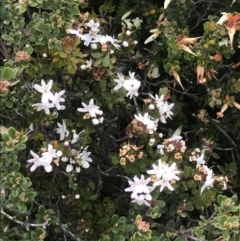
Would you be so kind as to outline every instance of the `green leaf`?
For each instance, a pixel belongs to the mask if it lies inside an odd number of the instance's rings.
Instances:
[[[111,221],[114,225],[115,224],[117,223],[119,218],[118,215],[114,214],[111,219]]]
[[[21,165],[18,161],[16,164],[15,162],[12,168],[12,171],[17,173],[17,171],[18,173],[21,167]]]
[[[6,142],[10,140],[10,139],[7,133],[5,133],[1,135],[2,138],[4,142]]]
[[[126,218],[123,216],[121,216],[118,221],[119,224],[125,224],[126,222]]]
[[[67,8],[68,12],[69,12],[73,15],[78,15],[79,13],[79,11],[78,6],[73,6],[75,7],[69,7]]]
[[[59,222],[59,219],[55,216],[51,216],[49,223],[50,224],[54,224]]]
[[[19,151],[24,150],[26,149],[26,145],[22,143],[19,143],[17,146],[17,150],[21,150]]]
[[[27,205],[24,203],[20,201],[19,203],[18,201],[18,208],[21,213],[25,213],[27,210]]]
[[[112,227],[111,230],[114,234],[117,234],[120,230],[116,227]]]
[[[9,80],[13,78],[14,77],[14,73],[10,67],[6,67],[2,69],[1,78],[7,80]]]
[[[15,128],[11,127],[8,129],[8,135],[9,135],[11,139],[15,139],[16,135],[16,131]]]
[[[7,101],[6,102],[6,106],[11,109],[13,106],[13,102],[9,100]]]
[[[219,159],[220,157],[220,155],[214,152],[212,152],[211,155],[214,159]]]
[[[88,185],[91,190],[95,190],[95,183],[91,180],[89,180]]]
[[[109,55],[106,55],[103,60],[103,65],[104,67],[108,67],[110,63]]]
[[[97,59],[102,57],[104,55],[102,53],[98,52],[92,52],[91,55],[92,57],[97,58]]]
[[[130,232],[135,228],[133,224],[127,224],[125,227],[125,232],[128,233]]]
[[[110,101],[112,97],[112,94],[109,92],[102,92],[101,94],[104,99],[108,101]]]
[[[35,29],[40,32],[43,32],[50,31],[50,25],[48,24],[43,23],[43,21],[41,22],[40,23],[36,25]]]
[[[28,137],[25,135],[23,135],[19,140],[19,142],[24,143],[28,140]]]
[[[101,79],[103,80],[100,80],[99,84],[102,91],[105,91],[106,89],[106,87],[107,83],[105,79]]]
[[[27,193],[26,193],[25,197],[28,198],[28,201],[31,201],[36,197],[37,193],[35,192],[29,192]]]

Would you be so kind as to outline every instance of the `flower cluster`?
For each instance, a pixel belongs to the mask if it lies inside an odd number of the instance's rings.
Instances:
[[[153,132],[157,130],[157,127],[158,119],[152,120],[151,115],[150,117],[148,113],[146,113],[143,115],[142,116],[139,112],[138,115],[134,115],[136,119],[137,120],[144,124],[146,128],[146,133],[152,134]]]
[[[96,49],[97,47],[96,43],[100,43],[103,45],[109,43],[117,49],[121,48],[120,47],[120,45],[116,43],[119,41],[108,35],[103,35],[99,34],[100,30],[100,24],[98,20],[95,20],[95,22],[92,18],[88,23],[86,23],[84,27],[87,28],[89,28],[87,33],[83,34],[84,29],[83,28],[75,30],[76,29],[72,29],[66,30],[69,32],[67,33],[73,34],[77,36],[83,41],[85,46],[89,46],[90,45],[92,49]],[[113,51],[109,52],[111,53],[115,52]]]
[[[126,192],[132,192],[131,198],[133,199],[132,202],[136,203],[139,205],[145,205],[150,206],[150,204],[151,203],[147,202],[152,200],[152,196],[149,194],[158,186],[160,186],[160,191],[161,193],[166,186],[170,191],[173,191],[174,189],[172,185],[173,184],[180,178],[177,175],[181,172],[177,170],[176,169],[176,163],[172,163],[171,167],[167,163],[162,163],[161,159],[158,160],[158,165],[152,164],[153,169],[146,172],[152,176],[150,177],[145,180],[144,176],[142,175],[141,174],[141,179],[138,179],[136,175],[132,181],[128,181],[130,185],[130,187],[125,189]],[[148,186],[146,185],[151,182],[153,182],[152,186]]]
[[[128,181],[130,185],[130,187],[126,188],[125,191],[128,192],[132,192],[131,197],[133,199],[132,201],[133,203],[137,203],[139,205],[145,205],[150,206],[149,202],[147,202],[152,200],[152,196],[150,194],[154,189],[154,187],[148,186],[147,185],[151,180],[151,178],[150,177],[145,180],[145,178],[142,174],[140,180],[136,175],[133,179],[133,181]]]
[[[204,157],[204,151],[201,155],[201,152],[199,148],[195,148],[194,151],[192,151],[190,156],[189,159],[190,162],[196,162],[196,169],[200,167],[200,166],[205,164],[207,162],[203,159]]]
[[[151,95],[150,94],[151,99],[155,102],[153,104],[149,104],[149,109],[152,110],[157,109],[159,113],[160,117],[159,119],[162,123],[166,123],[166,119],[169,118],[171,119],[171,115],[173,115],[173,112],[171,111],[172,107],[173,109],[174,103],[170,104],[165,100],[165,96],[163,95],[162,95],[159,97],[156,93],[155,97]]]
[[[90,164],[88,163],[92,162],[92,159],[90,158],[91,152],[87,152],[88,146],[84,147],[81,147],[79,152],[78,150],[72,149],[71,152],[72,157],[68,158],[69,157],[63,156],[61,159],[61,161],[65,162],[69,162],[66,167],[66,172],[72,172],[75,168],[75,170],[78,174],[81,170],[81,167],[85,169],[89,168]]]
[[[147,173],[152,175],[151,178],[154,187],[159,186],[160,186],[160,191],[161,193],[166,186],[170,191],[173,191],[174,189],[172,185],[171,184],[175,183],[176,180],[179,180],[179,177],[176,175],[180,173],[181,172],[176,170],[176,163],[172,163],[172,164],[170,167],[168,164],[164,163],[163,164],[160,158],[158,161],[158,165],[153,164],[152,166],[153,168],[152,170],[148,170]]]
[[[46,151],[46,147],[42,149],[43,153],[42,152],[41,157],[35,153],[31,150],[30,153],[33,157],[33,158],[28,160],[27,162],[33,165],[31,166],[30,170],[31,172],[35,171],[37,167],[42,166],[43,166],[46,172],[51,172],[52,170],[52,166],[51,164],[53,160],[57,160],[62,156],[62,152],[61,151],[57,151],[51,144],[48,144],[48,147]]]
[[[129,29],[127,30],[132,30],[133,28],[137,29],[141,27],[141,23],[144,21],[142,20],[138,17],[137,17],[133,19],[128,19],[128,18],[133,11],[134,10],[131,10],[129,11],[123,15],[121,19],[122,21],[122,25],[123,27]]]
[[[133,96],[137,96],[139,95],[138,90],[140,88],[141,82],[134,77],[135,73],[129,71],[129,78],[125,79],[125,76],[121,73],[117,73],[118,77],[118,79],[116,79],[112,80],[118,84],[114,87],[114,91],[116,91],[122,88],[123,88],[127,91],[128,91],[126,96],[128,97],[128,95],[131,100]]]
[[[138,147],[135,145],[128,144],[124,144],[122,148],[119,150],[120,164],[121,165],[126,165],[127,160],[128,161],[131,162],[135,162],[135,160],[140,159],[144,156],[144,152],[141,149],[144,147],[142,146]]]
[[[99,111],[99,106],[94,105],[94,101],[95,100],[91,99],[88,105],[82,102],[82,104],[84,108],[78,108],[77,110],[80,112],[87,112],[87,114],[85,114],[83,118],[85,119],[89,119],[92,118],[92,122],[94,125],[98,125],[98,124],[103,122],[104,119],[102,115],[103,113],[100,109]]]
[[[186,147],[185,142],[186,141],[182,140],[182,137],[177,135],[173,135],[173,136],[167,139],[164,139],[162,145],[158,145],[157,148],[159,149],[160,153],[166,151],[167,153],[171,153],[171,152],[175,153],[174,155],[175,159],[179,159],[182,158],[181,155],[183,153],[186,151]]]
[[[198,168],[198,172],[199,173],[195,174],[194,179],[198,181],[204,182],[203,186],[202,187],[200,192],[202,193],[207,187],[213,187],[213,183],[215,180],[212,169],[210,169],[205,165],[203,165]]]
[[[227,187],[226,183],[228,182],[228,178],[226,177],[218,176],[214,176],[211,168],[210,170],[206,164],[206,160],[204,160],[204,157],[205,149],[201,151],[199,150],[201,149],[196,148],[191,154],[189,158],[189,161],[193,162],[197,162],[196,163],[197,174],[195,174],[194,179],[203,183],[203,185],[201,189],[201,194],[206,188],[214,186],[213,185],[213,181],[217,181],[221,189],[225,190]]]
[[[60,104],[60,103],[65,101],[64,97],[63,99],[62,97],[65,92],[65,90],[63,90],[57,93],[52,94],[51,89],[53,84],[53,80],[51,80],[46,84],[44,80],[41,80],[41,86],[37,84],[36,84],[33,86],[38,92],[42,93],[41,103],[33,104],[32,106],[37,108],[37,112],[38,111],[44,110],[45,114],[49,115],[50,114],[50,110],[48,109],[56,107],[58,109],[56,110],[61,110],[65,109],[65,106]]]

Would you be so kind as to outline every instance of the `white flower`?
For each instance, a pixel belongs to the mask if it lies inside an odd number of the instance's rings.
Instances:
[[[50,80],[47,85],[43,79],[42,78],[41,83],[42,86],[41,86],[37,84],[36,83],[33,87],[39,92],[42,93],[42,100],[41,98],[42,103],[48,102],[49,98],[50,99],[50,101],[53,96],[52,92],[51,91],[52,86],[53,82],[53,80]]]
[[[88,146],[86,146],[83,150],[79,152],[78,156],[79,160],[80,158],[81,160],[82,167],[86,169],[87,168],[89,168],[90,164],[89,166],[89,162],[92,162],[92,160],[89,156],[91,155],[91,152],[87,152]]]
[[[63,122],[62,126],[61,124],[57,122],[57,124],[59,128],[56,128],[56,131],[59,135],[60,133],[60,141],[64,140],[69,134],[69,132],[66,128],[66,125],[64,120],[62,120],[62,124]]]
[[[213,171],[206,166],[204,166],[204,167],[207,172],[207,174],[205,182],[201,189],[201,195],[202,193],[206,187],[213,187],[213,183],[215,180],[213,176]]]
[[[90,68],[92,65],[93,61],[90,59],[91,60],[87,60],[86,63],[86,68]]]
[[[55,93],[50,99],[55,106],[58,110],[61,110],[62,108],[60,104],[60,102],[64,102],[65,100],[66,99],[62,98],[62,96],[65,92],[65,90],[60,91],[59,93]]]
[[[72,34],[78,36],[80,39],[82,35],[82,34],[79,33],[79,28],[78,30],[72,29],[68,29],[67,33],[68,32],[70,34]]]
[[[34,163],[33,164],[30,169],[31,172],[35,171],[37,167],[42,166],[43,166],[46,172],[50,172],[52,169],[52,167],[48,160],[44,157],[40,157],[35,153],[31,150],[30,153],[34,158],[32,159],[30,159],[26,162],[30,163]]]
[[[118,77],[118,79],[116,79],[112,80],[118,84],[114,87],[114,91],[115,91],[123,87],[124,85],[125,79],[123,74],[121,73],[117,73]]]
[[[152,197],[151,195],[145,196],[147,195],[141,194],[137,195],[132,201],[133,203],[137,203],[139,205],[143,205],[150,206],[149,202],[147,201],[151,201]]]
[[[138,91],[141,84],[141,82],[137,80],[136,81],[129,79],[130,80],[126,80],[124,84],[124,88],[128,91],[127,96],[128,98],[128,95],[131,100],[133,96],[137,96],[139,95]]]
[[[151,178],[150,177],[145,180],[144,176],[142,175],[141,174],[141,179],[138,179],[136,175],[133,179],[133,181],[128,181],[130,186],[124,190],[127,192],[132,192],[131,197],[133,200],[131,201],[140,205],[144,204],[145,205],[150,206],[150,204],[146,201],[150,201],[152,198],[153,197],[149,194],[154,190],[154,187],[147,186],[147,185],[151,180]]]
[[[122,23],[122,25],[127,27],[127,29],[132,29],[133,25],[134,24],[132,24],[130,19],[124,19]]]
[[[47,102],[43,102],[41,103],[37,103],[32,105],[33,107],[37,107],[37,111],[45,110],[44,111],[47,116],[48,115],[50,114],[50,110],[49,109],[54,107],[54,104]]]
[[[164,151],[165,145],[157,145],[157,149],[159,149],[159,153],[162,155],[164,155]]]
[[[146,113],[142,116],[139,112],[138,115],[134,115],[134,116],[137,120],[141,122],[145,125],[146,125],[146,127],[149,133],[149,131],[156,131],[157,127],[157,121],[153,120],[155,121],[151,120],[151,118],[148,113]]]
[[[226,45],[224,46],[228,46],[229,42],[228,38],[224,38],[219,42],[219,46]]]
[[[142,22],[144,21],[140,19],[139,18],[138,16],[137,18],[133,19],[132,18],[133,25],[137,28],[139,28],[140,27]]]
[[[31,159],[30,159],[26,162],[30,163],[34,163],[33,164],[30,169],[31,172],[35,171],[37,167],[41,166],[42,160],[44,158],[41,158],[35,153],[31,150],[30,152],[33,157],[35,158]]]
[[[81,133],[78,134],[77,135],[75,130],[73,133],[73,139],[71,140],[71,144],[77,143],[79,139],[79,134]]]
[[[47,152],[42,153],[42,155],[47,161],[47,162],[51,163],[54,158],[58,158],[57,154],[56,149],[55,150],[51,144],[48,144],[48,148]]]
[[[224,16],[220,17],[219,21],[216,23],[222,25],[224,22],[228,20],[228,14],[225,12],[220,13]]]
[[[120,45],[117,44],[118,40],[113,38],[114,37],[112,37],[108,35],[104,36],[100,36],[96,41],[96,42],[100,42],[102,44],[107,44],[105,43],[110,42],[115,48],[120,49]]]
[[[160,186],[160,191],[161,193],[166,186],[169,190],[173,191],[174,189],[171,184],[171,181],[174,180],[179,180],[179,177],[176,175],[180,173],[180,171],[175,171],[176,165],[176,163],[174,163],[169,167],[168,165],[161,162],[161,159],[159,159],[158,162],[158,166],[157,166],[153,164],[153,170],[148,170],[147,173],[152,175],[156,175],[156,176],[159,180],[153,183],[153,186]]]
[[[180,171],[176,171],[175,169],[176,167],[176,163],[173,163],[170,167],[165,164],[164,166],[163,164],[163,170],[161,180],[154,183],[153,186],[157,186],[160,185],[160,193],[164,188],[165,186],[169,188],[168,189],[172,191],[174,190],[170,183],[172,179],[173,180],[179,180],[179,177],[176,175],[180,173]]]
[[[100,111],[98,106],[94,105],[94,101],[92,98],[89,102],[89,105],[86,104],[82,102],[82,104],[84,108],[78,108],[77,110],[80,112],[89,112],[90,116],[92,117],[96,117],[96,115],[101,115],[102,112]]]
[[[72,172],[76,163],[76,161],[72,158],[70,158],[69,161],[70,162],[66,167],[66,172]]]
[[[196,159],[196,164],[197,162],[196,169],[200,167],[200,166],[205,164],[207,162],[203,159],[204,157],[204,153],[202,153],[201,156]]]
[[[89,20],[89,22],[87,24],[88,27],[91,28],[92,31],[97,32],[99,31],[100,23],[98,22],[93,21],[95,20]]]

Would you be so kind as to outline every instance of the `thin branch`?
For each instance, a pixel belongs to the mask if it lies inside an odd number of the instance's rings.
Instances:
[[[9,60],[10,59],[10,55],[8,53],[5,45],[2,39],[0,37],[0,46],[2,49],[2,51],[1,51],[5,59]]]
[[[63,227],[63,225],[60,226],[60,227],[64,233],[65,235],[65,233],[72,237],[74,240],[79,241],[83,241],[83,239],[81,239],[68,230]]]
[[[1,215],[2,214],[7,218],[15,223],[16,223],[26,228],[26,231],[27,229],[29,232],[29,227],[37,227],[35,228],[41,227],[45,229],[49,224],[48,223],[50,220],[50,218],[45,221],[45,222],[41,224],[31,223],[28,222],[28,218],[26,216],[26,221],[24,222],[21,221],[16,219],[17,218],[8,214],[2,209],[1,211]]]

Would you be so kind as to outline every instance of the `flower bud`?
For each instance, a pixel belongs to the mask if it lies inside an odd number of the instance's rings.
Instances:
[[[127,30],[126,33],[127,36],[130,36],[131,35],[131,31],[129,30]]]
[[[123,41],[122,45],[125,47],[128,47],[129,45],[127,41]]]
[[[75,199],[79,199],[80,197],[79,193],[78,195],[77,193],[75,196]]]
[[[153,139],[152,137],[149,141],[149,145],[152,146],[154,145],[155,141],[154,137]]]
[[[99,120],[95,118],[93,119],[92,120],[93,125],[98,125],[99,124]]]
[[[151,110],[154,110],[155,108],[156,107],[152,104],[150,104],[148,108]]]
[[[92,49],[97,49],[97,44],[95,43],[91,43],[91,45],[90,45]]]

